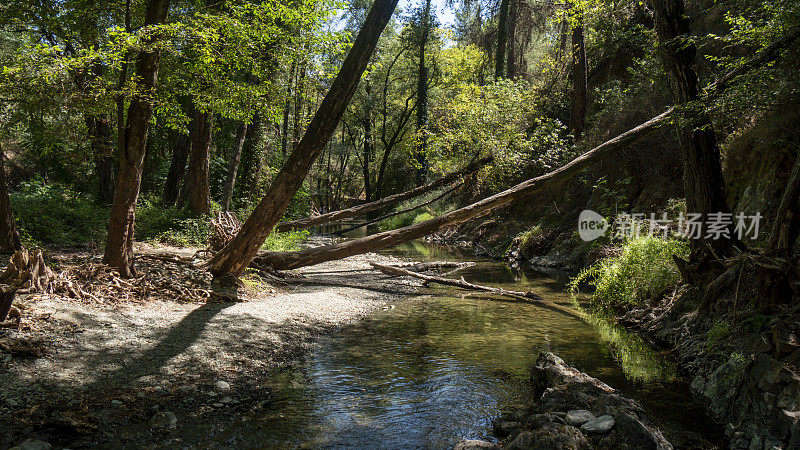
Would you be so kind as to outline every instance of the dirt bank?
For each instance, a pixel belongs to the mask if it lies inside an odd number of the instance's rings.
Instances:
[[[43,353],[34,357],[0,355],[0,416],[4,418],[0,426],[0,448],[7,448],[31,439],[49,442],[55,447],[180,445],[198,444],[197,424],[213,427],[220,417],[260,408],[268,402],[270,393],[262,384],[274,371],[298,361],[312,346],[315,337],[360,317],[419,287],[411,280],[388,278],[370,267],[369,262],[396,264],[397,259],[373,253],[302,269],[299,277],[286,278],[285,285],[253,291],[245,302],[201,302],[143,296],[148,300],[110,299],[102,303],[81,301],[52,295],[20,296],[23,326],[19,331],[3,331],[3,337],[24,337],[43,344]],[[182,256],[191,255],[193,251],[140,246],[140,252],[168,252]],[[177,270],[172,263],[163,261],[145,266],[148,272]],[[195,436],[183,435],[182,428],[194,430]]]

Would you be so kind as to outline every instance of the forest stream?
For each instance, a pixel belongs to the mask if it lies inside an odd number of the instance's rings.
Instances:
[[[529,375],[540,350],[552,350],[568,363],[598,378],[641,403],[652,420],[672,443],[699,442],[717,445],[720,437],[707,434],[715,428],[689,393],[688,384],[676,374],[676,366],[637,337],[597,317],[584,322],[560,312],[525,303],[433,285],[337,332],[324,336],[300,366],[282,371],[270,381],[275,398],[269,407],[251,419],[237,423],[212,438],[211,445],[313,447],[408,448],[449,448],[463,438],[493,440],[491,421],[503,412],[523,409],[530,398]],[[532,290],[549,301],[572,306],[574,301],[561,282],[530,268],[515,269],[502,262],[477,259],[439,245],[415,242],[387,250],[390,255],[421,261],[475,261],[474,265],[449,274],[472,282],[523,291]]]

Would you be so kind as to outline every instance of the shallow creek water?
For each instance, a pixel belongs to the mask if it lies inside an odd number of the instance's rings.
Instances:
[[[284,371],[274,378],[275,401],[264,413],[231,431],[240,446],[274,447],[449,448],[462,437],[493,440],[490,421],[502,412],[524,408],[529,398],[529,372],[541,350],[552,350],[569,363],[607,383],[643,404],[652,419],[673,442],[697,435],[715,441],[708,433],[712,425],[689,395],[686,382],[678,378],[673,365],[634,336],[602,320],[592,318],[588,324],[568,315],[538,306],[436,285],[394,303],[391,307],[323,338],[301,368]],[[513,269],[499,261],[480,261],[431,244],[411,243],[386,252],[419,260],[477,260],[476,264],[451,275],[477,283],[536,293],[555,303],[574,304],[562,283],[531,269]]]

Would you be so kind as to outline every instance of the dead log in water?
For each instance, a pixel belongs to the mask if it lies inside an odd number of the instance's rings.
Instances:
[[[383,265],[376,263],[370,263],[371,266],[388,275],[397,276],[408,276],[439,284],[457,287],[464,289],[486,292],[528,302],[535,303],[577,318],[583,320],[585,316],[579,311],[551,302],[532,292],[527,292],[515,291],[474,284],[466,281],[463,277],[458,280],[422,274],[397,267]]]

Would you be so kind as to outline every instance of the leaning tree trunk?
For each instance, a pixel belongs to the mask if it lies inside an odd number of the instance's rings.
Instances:
[[[151,51],[141,51],[136,60],[137,93],[131,100],[128,111],[124,146],[119,152],[119,168],[111,211],[107,239],[103,262],[116,268],[122,277],[131,277],[136,275],[133,263],[133,245],[135,221],[135,208],[140,188],[149,124],[152,112],[150,100],[155,93],[160,59],[160,50],[156,49]],[[161,23],[166,17],[169,7],[169,0],[150,0],[147,5],[145,26]],[[152,42],[158,37],[152,36],[147,39]]]
[[[11,207],[10,202],[5,174],[4,160],[5,158],[2,144],[0,144],[0,252],[10,254],[21,248],[20,238]]]
[[[219,252],[209,262],[211,272],[216,276],[237,276],[241,274],[256,255],[260,247],[282,216],[292,198],[301,186],[318,155],[327,145],[356,89],[376,46],[378,39],[389,20],[399,0],[376,0],[365,21],[337,76],[314,116],[297,148],[292,152],[284,166],[274,179],[270,188],[236,236]]]
[[[577,23],[572,30],[572,65],[571,69],[572,75],[572,100],[569,127],[576,141],[580,139],[585,125],[585,120],[587,105],[588,66],[586,55],[583,22],[583,12],[577,11]]]
[[[187,197],[190,208],[195,214],[209,214],[211,209],[210,190],[210,153],[211,137],[213,126],[213,113],[197,111],[197,132],[192,134],[191,150],[189,161],[189,181]]]
[[[228,211],[232,200],[234,187],[244,144],[247,134],[247,130],[248,126],[246,122],[242,122],[238,125],[231,157],[229,164],[227,178],[223,190],[223,196],[222,207],[224,211]]]
[[[279,223],[277,227],[278,231],[286,231],[306,228],[319,225],[333,221],[364,215],[382,208],[407,200],[418,197],[457,180],[476,171],[492,161],[492,157],[487,157],[470,163],[463,169],[446,175],[425,185],[417,187],[407,191],[382,198],[372,202],[311,217]]]
[[[708,223],[711,213],[729,213],[717,139],[709,115],[702,111],[691,111],[684,117],[685,122],[680,124],[678,132],[683,155],[685,193],[688,213],[699,213],[703,223]],[[656,27],[663,59],[673,81],[673,91],[676,102],[679,106],[699,99],[698,80],[694,67],[696,47],[690,35],[689,19],[685,12],[683,0],[654,0]],[[729,237],[692,239],[689,265],[682,272],[691,275],[689,282],[699,285],[705,284],[722,269],[718,259],[729,253],[735,243],[733,223],[727,229]]]

